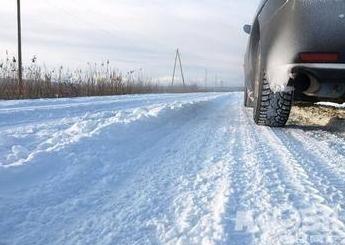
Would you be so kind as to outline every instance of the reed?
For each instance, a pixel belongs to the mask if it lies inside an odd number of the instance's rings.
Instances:
[[[182,87],[184,86],[166,86],[162,85],[158,82],[153,82],[152,79],[146,78],[141,71],[131,71],[124,73],[111,66],[109,61],[104,62],[99,64],[95,63],[92,64],[88,63],[87,68],[83,69],[70,70],[61,66],[56,69],[50,69],[37,63],[37,57],[32,58],[29,65],[23,67],[23,71],[24,89],[23,94],[19,94],[19,89],[17,77],[17,60],[6,53],[6,57],[0,63],[0,99],[10,100],[11,99],[25,99],[48,98],[76,97],[91,96],[102,96],[131,94],[154,93],[172,93],[201,92],[197,85]]]

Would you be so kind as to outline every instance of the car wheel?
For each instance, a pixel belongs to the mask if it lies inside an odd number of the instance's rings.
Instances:
[[[259,84],[258,92],[258,96],[255,100],[254,113],[254,121],[259,125],[273,127],[283,127],[287,123],[291,109],[293,96],[293,92],[273,92],[270,87],[268,81],[264,78]]]
[[[261,46],[259,41],[258,45],[255,78],[254,101],[254,120],[256,124],[264,126],[275,127],[283,127],[287,123],[290,113],[292,104],[293,96],[293,92],[273,92],[270,87],[269,82],[266,78],[263,70],[261,66]]]

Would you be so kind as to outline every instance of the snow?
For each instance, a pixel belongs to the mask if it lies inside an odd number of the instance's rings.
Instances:
[[[291,78],[293,78],[292,70],[295,65],[271,65],[267,67],[267,69],[266,73],[267,79],[270,83],[270,89],[275,92],[288,91],[292,89],[288,87],[288,83]]]
[[[255,126],[252,120],[251,110],[242,108],[243,93],[198,93],[186,94],[143,95],[69,99],[10,101],[0,101],[0,244],[287,244],[341,244],[345,242],[345,129],[329,130],[325,127],[300,124],[300,116],[295,113],[287,128],[275,129]]]
[[[332,107],[339,108],[345,108],[345,103],[341,104],[334,103],[330,102],[320,102],[316,104]]]

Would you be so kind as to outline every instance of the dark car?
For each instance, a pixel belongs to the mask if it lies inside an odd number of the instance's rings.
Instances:
[[[345,0],[263,0],[260,4],[252,25],[244,25],[244,31],[250,35],[249,41],[245,57],[245,106],[254,108],[254,119],[257,124],[274,127],[280,127],[286,125],[291,109],[292,103],[314,103],[320,101],[328,101],[341,103],[345,102]]]

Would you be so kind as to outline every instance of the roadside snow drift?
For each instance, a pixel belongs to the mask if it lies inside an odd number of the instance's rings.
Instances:
[[[327,131],[322,127],[297,125],[295,121],[285,129],[273,129],[254,126],[251,117],[251,111],[242,107],[243,93],[210,93],[208,94],[150,95],[31,101],[0,101],[0,244],[288,244],[340,244],[345,243],[345,137],[341,129]]]

